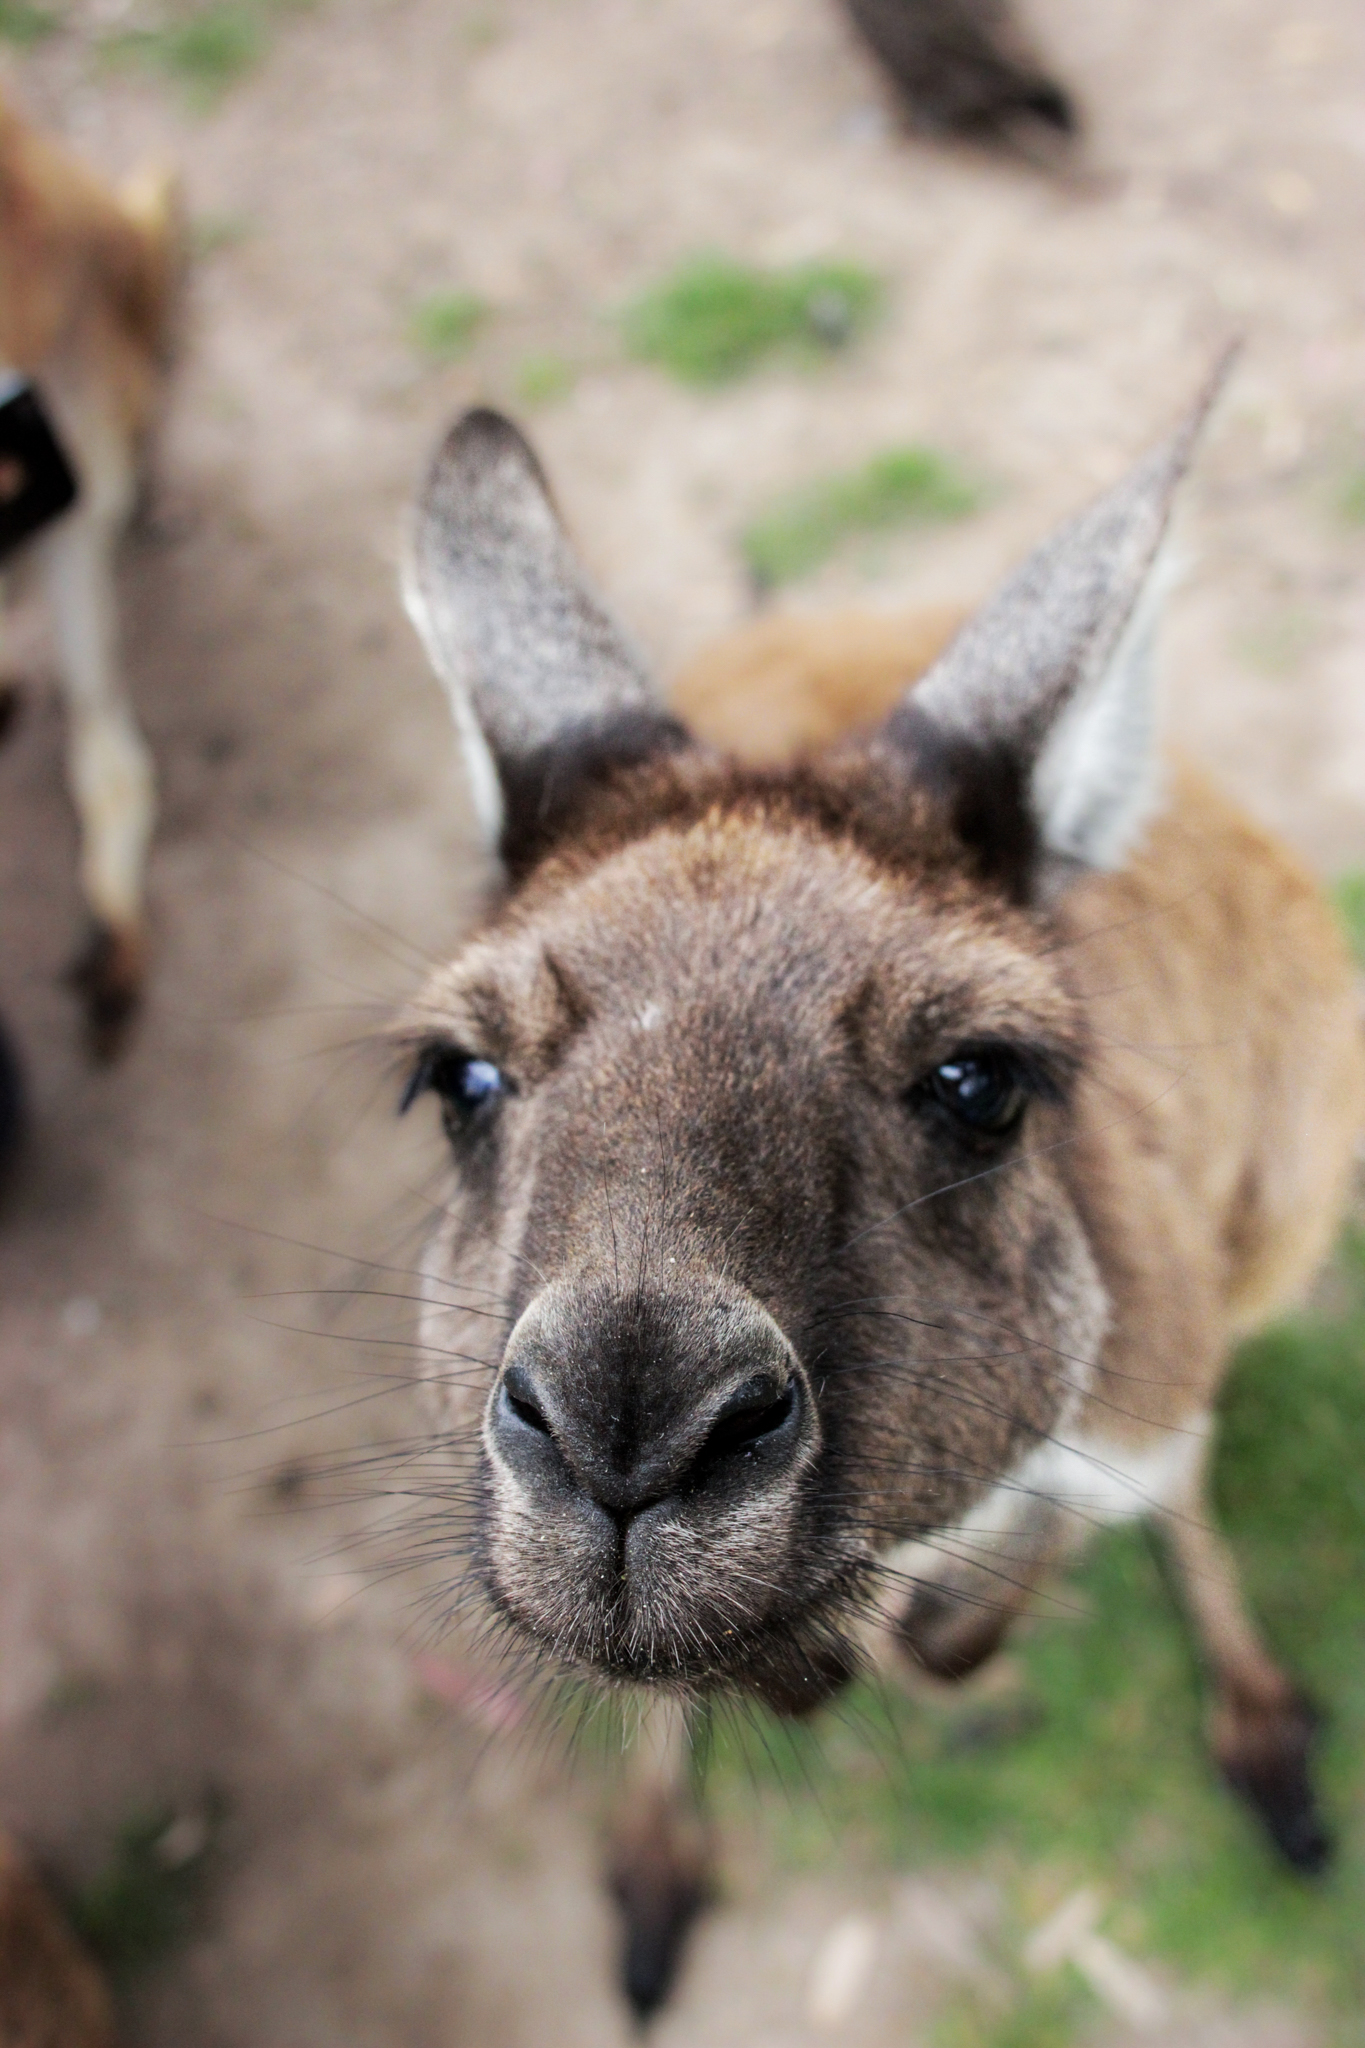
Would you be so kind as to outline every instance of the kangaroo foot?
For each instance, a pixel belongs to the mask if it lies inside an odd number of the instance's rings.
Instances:
[[[66,977],[84,1006],[87,1045],[94,1061],[108,1063],[123,1049],[132,1019],[141,1001],[146,953],[140,932],[129,926],[115,926],[96,920],[86,943]]]
[[[621,1983],[637,2021],[643,2025],[670,1995],[693,1923],[709,1902],[713,1891],[709,1850],[701,1820],[660,1801],[650,1801],[648,1812],[634,1815],[618,1830],[610,1861],[610,1885],[622,1917]]]
[[[1321,1872],[1331,1860],[1334,1846],[1318,1807],[1310,1766],[1322,1715],[1299,1693],[1273,1704],[1220,1700],[1213,1714],[1213,1746],[1226,1781],[1256,1814],[1278,1851],[1293,1868],[1308,1876]]]

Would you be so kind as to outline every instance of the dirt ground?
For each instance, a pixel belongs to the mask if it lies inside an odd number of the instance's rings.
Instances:
[[[532,424],[598,577],[664,671],[749,608],[733,535],[769,492],[899,441],[930,440],[991,483],[989,509],[961,527],[842,558],[789,601],[971,596],[1174,417],[1230,334],[1247,344],[1190,491],[1186,576],[1168,632],[1171,725],[1328,872],[1365,859],[1365,538],[1331,509],[1365,428],[1365,20],[1355,2],[1034,0],[1034,14],[1091,115],[1090,174],[1071,185],[906,138],[830,0],[335,0],[282,23],[267,62],[207,116],[188,113],[170,85],[97,69],[90,39],[128,10],[92,1],[21,68],[27,102],[111,169],[153,150],[180,161],[205,248],[164,460],[160,537],[129,549],[124,585],[128,669],[160,772],[163,813],[151,874],[157,950],[150,1005],[125,1060],[90,1071],[59,976],[78,936],[72,837],[40,621],[19,621],[36,686],[0,765],[0,994],[32,1076],[34,1138],[0,1231],[0,1811],[68,1879],[95,1869],[128,1814],[223,1793],[229,1814],[203,1930],[132,1994],[128,2038],[153,2048],[616,2043],[629,2033],[610,1982],[612,1925],[596,1881],[600,1792],[591,1769],[571,1779],[419,1684],[410,1586],[366,1576],[345,1538],[368,1511],[327,1505],[317,1466],[411,1434],[405,1389],[404,1290],[437,1163],[432,1127],[395,1126],[393,1080],[364,1037],[468,918],[482,881],[446,720],[395,596],[401,511],[427,447],[454,408],[479,394],[507,400],[526,356],[553,350],[582,373]],[[982,1884],[829,1864],[796,1883],[737,1839],[728,1901],[706,1923],[660,2045],[926,2042],[935,2006],[972,1963]],[[890,313],[867,343],[819,375],[777,372],[704,396],[618,361],[610,312],[685,253],[711,245],[759,260],[851,254],[892,280]],[[1307,2048],[1320,2037],[1292,2013],[1230,2013],[1191,1985],[1162,2038],[1182,2048]],[[876,1965],[849,2018],[822,2033],[807,2000],[811,1955],[851,1911],[876,1928]],[[446,371],[422,366],[404,335],[414,301],[459,286],[496,309],[472,356]]]

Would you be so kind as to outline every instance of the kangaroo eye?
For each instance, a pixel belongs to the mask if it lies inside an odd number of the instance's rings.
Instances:
[[[400,1115],[423,1093],[429,1090],[440,1097],[448,1129],[467,1125],[476,1114],[493,1106],[509,1091],[509,1085],[499,1066],[486,1059],[466,1054],[448,1046],[434,1045],[423,1048],[410,1074],[400,1101]]]
[[[962,1049],[935,1069],[914,1093],[951,1114],[957,1121],[982,1134],[998,1137],[1011,1133],[1022,1119],[1030,1093],[1016,1060],[1006,1051],[989,1048]]]

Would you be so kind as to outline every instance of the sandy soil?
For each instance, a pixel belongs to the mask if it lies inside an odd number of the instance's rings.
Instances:
[[[1187,576],[1169,631],[1172,724],[1327,870],[1365,856],[1365,538],[1334,521],[1330,501],[1365,425],[1365,23],[1352,0],[1192,0],[1184,7],[1036,0],[1037,17],[1093,116],[1092,175],[1077,187],[905,139],[829,0],[329,0],[283,27],[267,65],[203,119],[162,86],[92,71],[88,38],[113,9],[89,11],[23,69],[28,101],[112,169],[154,149],[184,164],[192,209],[220,246],[198,269],[189,348],[165,449],[162,536],[129,550],[124,588],[131,682],[161,770],[163,815],[152,875],[158,957],[148,1015],[116,1071],[88,1071],[59,975],[78,933],[56,705],[40,685],[0,763],[0,994],[32,1073],[34,1143],[0,1231],[0,1810],[67,1876],[90,1870],[129,1811],[224,1791],[230,1812],[205,1930],[135,1994],[129,2037],[153,2045],[608,2043],[627,2037],[610,1982],[611,1922],[594,1880],[600,1793],[433,1699],[413,1672],[422,1631],[403,1581],[371,1585],[344,1544],[358,1512],[326,1505],[320,1465],[409,1435],[401,1294],[434,1182],[432,1129],[394,1126],[392,1081],[363,1038],[467,919],[482,882],[446,722],[394,595],[400,508],[447,415],[476,394],[507,398],[525,356],[550,349],[582,367],[576,386],[534,424],[589,559],[665,671],[748,606],[732,536],[768,491],[901,439],[929,438],[993,482],[991,508],[964,527],[843,560],[790,601],[970,596],[1174,416],[1230,333],[1248,342],[1190,493]],[[877,1963],[841,2038],[911,2044],[972,1957],[990,1889],[846,1866],[794,1885],[736,1841],[731,1898],[707,1925],[660,2042],[775,2044],[822,2038],[805,2004],[811,1956],[841,1916],[870,1915]],[[891,314],[865,348],[818,376],[776,373],[704,398],[617,362],[605,314],[684,252],[710,244],[765,260],[850,252],[894,280]],[[468,361],[440,373],[417,364],[403,334],[413,301],[454,285],[484,294],[497,313]],[[1171,2043],[1296,2048],[1318,2037],[1292,2014],[1233,2015],[1179,1990]]]

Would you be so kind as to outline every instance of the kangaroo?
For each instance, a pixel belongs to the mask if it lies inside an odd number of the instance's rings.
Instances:
[[[123,687],[118,665],[114,567],[116,543],[137,502],[147,449],[164,394],[174,339],[182,243],[173,180],[148,168],[114,194],[65,149],[33,129],[7,97],[0,81],[0,388],[0,396],[22,407],[26,440],[42,433],[49,460],[70,472],[68,492],[54,496],[25,551],[41,574],[52,616],[60,675],[70,714],[69,776],[81,830],[80,879],[92,923],[88,941],[72,977],[84,1000],[91,1046],[100,1057],[115,1051],[140,996],[145,970],[144,868],[154,817],[153,769]],[[0,461],[0,503],[23,485],[23,466]]]
[[[578,568],[535,456],[510,422],[484,409],[464,416],[436,455],[416,516],[407,603],[452,704],[476,811],[506,876],[500,900],[454,960],[434,972],[397,1027],[414,1097],[437,1097],[455,1183],[423,1259],[423,1338],[440,1453],[473,1460],[473,1569],[500,1623],[546,1663],[636,1689],[649,1704],[611,1867],[626,1923],[625,1988],[641,2014],[660,2001],[708,1881],[708,1848],[685,1772],[688,1706],[721,1691],[805,1715],[870,1662],[959,1679],[992,1653],[1036,1586],[1100,1523],[1147,1515],[1166,1537],[1207,1668],[1212,1751],[1289,1862],[1313,1871],[1330,1850],[1309,1779],[1314,1710],[1258,1637],[1204,1495],[1215,1396],[1233,1344],[1305,1288],[1338,1228],[1365,1101],[1365,1071],[1351,966],[1321,892],[1295,858],[1158,740],[1155,646],[1169,515],[1209,397],[1174,433],[1040,547],[968,623],[851,625],[843,674],[824,626],[767,628],[694,667],[669,706]],[[767,719],[784,674],[819,746],[782,720],[766,763]]]

